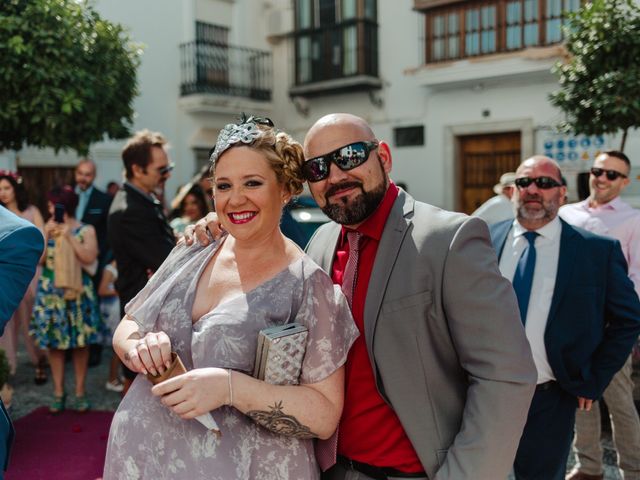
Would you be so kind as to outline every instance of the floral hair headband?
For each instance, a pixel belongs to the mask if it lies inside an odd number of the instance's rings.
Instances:
[[[9,170],[1,169],[0,170],[0,177],[9,177],[13,179],[17,184],[21,184],[23,179],[22,178],[18,173]]]
[[[219,135],[215,146],[210,152],[210,160],[213,166],[222,154],[232,146],[238,143],[251,144],[261,135],[261,131],[258,127],[258,124],[270,127],[275,127],[271,119],[251,116],[247,118],[243,112],[240,123],[236,124],[232,123],[226,125],[221,131]]]

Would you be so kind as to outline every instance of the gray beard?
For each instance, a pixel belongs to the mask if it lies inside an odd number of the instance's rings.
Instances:
[[[517,216],[518,220],[531,221],[545,221],[545,224],[549,222],[554,219],[557,214],[559,207],[555,202],[548,205],[543,205],[543,209],[535,211],[528,211],[524,205],[519,206],[517,209]]]
[[[360,223],[373,214],[384,198],[386,191],[386,182],[383,182],[372,190],[367,192],[360,186],[362,193],[352,200],[346,198],[339,199],[337,203],[331,204],[327,201],[322,210],[329,218],[338,223],[344,225],[355,225]]]

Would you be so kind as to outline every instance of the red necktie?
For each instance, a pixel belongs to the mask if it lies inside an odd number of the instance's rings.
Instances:
[[[349,245],[349,256],[343,273],[342,286],[342,290],[351,308],[356,283],[359,252],[359,244],[362,234],[357,231],[347,231],[347,238]],[[325,471],[335,465],[337,456],[338,435],[339,425],[334,434],[328,440],[317,440],[315,450],[316,458],[322,471]]]

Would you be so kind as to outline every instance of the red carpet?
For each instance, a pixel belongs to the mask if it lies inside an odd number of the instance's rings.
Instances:
[[[14,422],[16,437],[11,454],[9,466],[5,480],[98,480],[102,475],[108,434],[113,412],[104,412],[92,411],[82,414],[70,411],[65,411],[57,415],[50,415],[46,407],[41,407]]]

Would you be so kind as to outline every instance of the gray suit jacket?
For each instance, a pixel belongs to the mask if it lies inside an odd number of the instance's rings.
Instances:
[[[441,480],[494,480],[506,477],[511,467],[524,425],[537,378],[529,346],[519,316],[515,295],[509,282],[500,275],[486,224],[481,220],[449,212],[417,201],[401,190],[389,216],[379,246],[371,276],[364,313],[365,338],[379,392],[396,412],[429,477]],[[326,270],[330,272],[340,231],[339,224],[331,223],[321,227],[310,241],[307,253]]]

